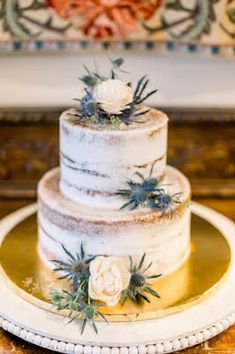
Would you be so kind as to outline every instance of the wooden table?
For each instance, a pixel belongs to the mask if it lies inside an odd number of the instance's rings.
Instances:
[[[182,351],[179,353],[190,354],[235,354],[235,325],[223,333],[212,339],[194,347]],[[37,347],[26,342],[0,329],[0,354],[14,353],[15,354],[43,354],[41,353],[49,354],[54,352],[47,350]],[[201,203],[217,210],[235,221],[235,199],[205,199],[196,200]],[[13,199],[9,200],[0,199],[0,218],[17,209],[18,208],[31,203],[28,199],[23,200],[19,199],[17,200]]]

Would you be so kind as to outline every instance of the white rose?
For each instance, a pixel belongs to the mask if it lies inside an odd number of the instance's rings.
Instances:
[[[125,267],[120,259],[116,257],[109,257],[99,256],[94,259],[90,264],[89,291],[89,296],[93,299],[99,300],[106,303],[109,306],[114,306],[119,301],[122,291],[128,287],[130,279],[130,273]]]
[[[94,90],[94,97],[97,103],[99,103],[102,109],[107,112],[113,114],[121,114],[123,109],[128,108],[130,103],[133,101],[133,94],[131,88],[126,84],[120,80],[116,79],[111,79],[104,81],[97,85]]]

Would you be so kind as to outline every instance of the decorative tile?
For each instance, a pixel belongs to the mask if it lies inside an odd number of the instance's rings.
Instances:
[[[77,50],[86,50],[96,42],[101,42],[98,50],[106,50],[115,47],[131,51],[134,43],[138,44],[139,48],[147,50],[162,48],[168,51],[184,48],[191,53],[196,53],[199,45],[202,49],[210,46],[212,55],[219,54],[235,54],[232,49],[235,45],[235,0],[107,0],[2,0],[0,6],[0,52],[12,50],[16,51],[25,50],[64,50],[67,42],[78,42]],[[174,45],[177,41],[181,45]]]

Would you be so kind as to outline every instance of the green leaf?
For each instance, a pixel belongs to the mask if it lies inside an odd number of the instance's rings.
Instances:
[[[146,79],[142,86],[142,87],[138,95],[140,97],[141,97],[147,86],[149,82],[149,79]]]
[[[83,242],[81,242],[80,249],[81,259],[84,260],[85,256],[85,250],[84,252]]]
[[[121,302],[122,306],[126,301],[128,296],[128,288],[127,288],[122,292],[121,298]]]
[[[94,320],[92,320],[92,326],[96,334],[98,334],[98,330],[96,324]]]
[[[136,114],[135,112],[134,115],[136,117],[143,115],[144,115],[150,111],[150,109],[146,109],[145,111],[140,111],[139,113],[138,110]],[[140,121],[139,123],[141,123]]]
[[[130,209],[131,211],[136,209],[138,205],[132,201],[132,203],[134,203],[132,207],[130,207]]]
[[[117,194],[126,195],[128,196],[130,194],[129,190],[125,189],[121,189],[117,191]]]
[[[83,63],[83,67],[85,71],[86,71],[89,76],[92,76],[92,74],[89,68],[84,64]]]
[[[145,95],[147,96],[145,96],[139,100],[138,99],[138,104],[139,104],[143,102],[148,98],[154,94],[159,90],[157,89],[156,89],[152,91],[147,94]]]
[[[94,77],[95,77],[100,80],[103,81],[104,79],[104,77],[103,77],[97,73],[95,72],[93,72]],[[91,74],[91,76],[92,76],[92,75]]]
[[[97,314],[98,312],[99,316],[101,316],[108,325],[109,323],[109,322],[107,318],[106,317],[102,312],[98,311]]]
[[[97,79],[95,77],[87,75],[84,76],[79,79],[87,86],[90,87],[94,87],[97,83]]]
[[[112,64],[114,68],[118,68],[123,65],[124,61],[124,59],[122,58],[118,58],[114,60],[111,59]]]
[[[122,210],[126,208],[126,207],[131,205],[133,202],[132,200],[131,200],[127,202],[119,209]],[[134,206],[134,208],[135,208],[135,207]]]
[[[138,171],[134,173],[136,174],[136,175],[140,177],[143,182],[145,182],[144,176],[139,172]]]
[[[115,79],[116,76],[114,70],[111,70],[111,79]]]
[[[84,331],[86,326],[87,322],[86,318],[85,318],[82,323],[81,332],[82,335]]]
[[[137,271],[141,269],[143,265],[146,255],[146,253],[144,253],[141,259],[138,268],[137,266]]]
[[[68,322],[68,324],[72,323],[78,316],[74,316],[73,318],[72,316]]]
[[[130,270],[134,269],[133,268],[133,261],[132,256],[129,256],[130,264]]]
[[[146,291],[150,293],[152,295],[158,298],[160,298],[160,296],[156,291],[151,288],[147,286],[145,286],[144,289],[144,291]]]
[[[150,303],[150,301],[148,297],[141,291],[138,291],[138,296],[139,296],[145,301],[149,303]]]
[[[75,257],[67,250],[63,244],[62,243],[62,247],[64,251],[72,261],[75,261]]]
[[[55,272],[59,272],[64,268],[58,267],[60,268],[53,268],[54,273]]]
[[[137,97],[141,86],[143,81],[145,80],[146,76],[145,74],[142,78],[141,76],[141,78],[137,83],[136,88],[134,92],[134,97]]]
[[[152,262],[150,262],[146,268],[144,270],[145,273],[152,265]]]
[[[69,297],[73,296],[72,295],[72,293],[71,295],[68,291],[64,290],[63,289],[63,293],[67,295]]]
[[[51,262],[56,263],[60,265],[67,266],[68,264],[66,262],[58,260],[51,260]]]
[[[156,275],[152,275],[147,277],[147,279],[154,279],[158,278],[162,276],[162,274],[158,274]]]
[[[60,276],[57,278],[61,280],[63,279],[67,279],[66,278],[70,277],[67,273],[66,275]]]

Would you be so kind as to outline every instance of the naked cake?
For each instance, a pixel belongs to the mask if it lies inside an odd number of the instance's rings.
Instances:
[[[71,282],[71,294],[64,296],[59,289],[52,294],[52,302],[59,308],[67,308],[79,314],[85,326],[86,322],[101,314],[97,309],[97,304],[102,303],[111,307],[129,298],[137,303],[144,301],[151,301],[150,296],[161,296],[150,286],[155,278],[166,275],[180,267],[190,253],[190,210],[188,206],[190,199],[190,183],[180,171],[167,165],[167,139],[168,117],[162,112],[144,105],[145,100],[157,90],[146,92],[148,80],[144,75],[133,89],[127,81],[122,81],[118,78],[123,59],[111,60],[111,71],[106,77],[86,68],[87,72],[81,79],[85,85],[85,94],[79,101],[77,107],[66,111],[60,116],[60,168],[55,168],[45,174],[38,185],[38,249],[40,257],[49,272],[53,270]],[[92,309],[92,314],[87,315],[86,309]]]

